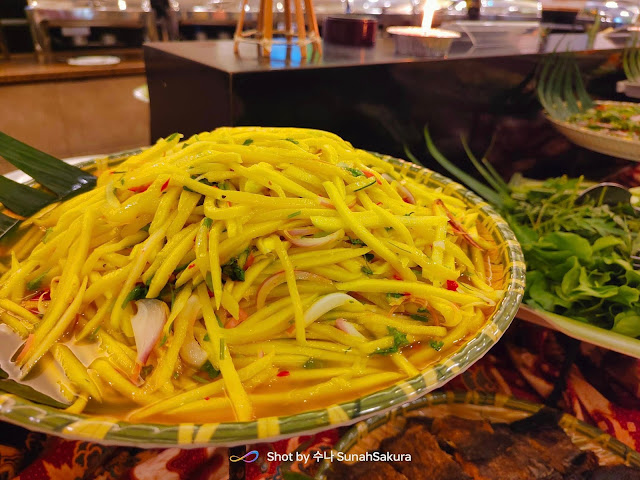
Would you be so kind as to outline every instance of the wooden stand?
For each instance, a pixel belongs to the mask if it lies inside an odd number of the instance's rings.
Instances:
[[[304,0],[304,11],[302,6],[303,0],[283,0],[285,30],[274,29],[273,0],[261,0],[256,29],[244,30],[244,25],[246,12],[245,8],[248,4],[248,0],[242,0],[240,16],[236,28],[234,39],[234,52],[238,54],[240,42],[257,43],[262,49],[262,55],[270,57],[272,46],[276,41],[273,35],[284,35],[284,45],[299,45],[301,52],[301,56],[304,60],[307,55],[307,45],[312,43],[313,53],[322,54],[321,40],[312,0]],[[297,41],[294,40],[293,18],[291,1],[294,5]]]

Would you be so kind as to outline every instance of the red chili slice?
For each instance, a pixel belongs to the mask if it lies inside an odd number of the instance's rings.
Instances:
[[[446,283],[446,288],[451,291],[455,291],[457,290],[459,286],[457,282],[453,280],[447,280]]]
[[[285,377],[290,375],[290,372],[285,370],[286,371],[282,371],[278,372],[277,376],[280,377]]]

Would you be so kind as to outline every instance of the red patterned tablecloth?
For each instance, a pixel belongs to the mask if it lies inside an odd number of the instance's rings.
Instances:
[[[479,362],[447,385],[446,389],[471,390],[508,394],[533,401],[551,404],[599,427],[635,449],[640,448],[640,362],[632,358],[569,339],[561,334],[516,320],[503,339]],[[109,480],[123,479],[148,480],[225,480],[229,478],[229,451],[224,448],[206,448],[182,450],[176,448],[146,450],[103,446],[87,442],[69,441],[29,431],[0,422],[0,480],[82,480],[86,479]],[[273,443],[247,446],[249,450],[257,449],[260,453],[258,461],[247,465],[246,480],[282,480],[280,465],[266,461],[268,452],[289,453],[303,445],[309,450],[330,448],[340,436],[339,430],[330,430],[311,437],[298,437]]]

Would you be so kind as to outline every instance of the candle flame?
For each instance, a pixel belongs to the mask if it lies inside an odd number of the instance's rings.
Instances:
[[[436,0],[426,0],[423,10],[423,17],[421,26],[423,30],[430,30],[432,26],[434,14],[436,9]]]

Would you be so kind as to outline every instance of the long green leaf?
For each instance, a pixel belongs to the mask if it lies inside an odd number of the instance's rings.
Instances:
[[[439,152],[435,146],[431,138],[427,127],[425,127],[424,134],[428,150],[436,161],[451,174],[489,202],[497,206],[502,206],[502,201],[500,195],[456,166]]]
[[[469,159],[480,174],[493,188],[496,192],[501,192],[501,185],[495,180],[491,174],[477,159],[471,150],[465,137],[461,135],[461,141],[464,149]]]
[[[0,131],[0,155],[16,167],[32,177],[39,183],[60,197],[64,197],[92,189],[96,183],[96,177],[76,167],[70,165],[50,155],[40,151],[17,140]]]
[[[14,228],[20,221],[14,218],[8,216],[0,212],[0,239],[2,240],[6,239],[5,234]]]
[[[21,384],[9,379],[7,373],[0,368],[0,390],[9,393],[14,394],[24,399],[58,408],[66,408],[68,406],[38,391],[27,385]]]
[[[0,202],[7,208],[16,214],[26,217],[34,214],[47,205],[56,201],[55,197],[41,190],[39,190],[20,184],[0,175]]]

